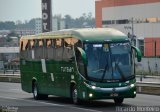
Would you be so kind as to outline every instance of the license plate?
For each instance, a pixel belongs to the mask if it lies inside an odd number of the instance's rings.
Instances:
[[[117,93],[113,93],[109,95],[112,97],[117,97],[119,95]]]

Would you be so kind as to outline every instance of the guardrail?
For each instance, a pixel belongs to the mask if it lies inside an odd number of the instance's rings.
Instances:
[[[160,84],[158,81],[157,83],[153,82],[144,82],[138,81],[137,83],[136,81],[137,93],[147,94],[160,95]],[[0,77],[0,81],[3,82],[13,82],[20,83],[21,81],[20,74],[1,74]]]
[[[5,70],[0,70],[0,73],[3,74],[13,74],[13,75],[17,73],[20,73],[20,70],[15,69],[11,70],[7,69],[3,69]]]
[[[137,89],[137,93],[141,93],[148,94],[160,95],[160,83],[148,82],[137,82],[136,85]]]
[[[13,75],[15,76],[11,75],[0,75],[0,82],[7,82],[20,83],[21,81],[20,75]]]

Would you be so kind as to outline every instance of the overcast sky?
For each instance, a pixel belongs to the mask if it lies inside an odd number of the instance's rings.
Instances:
[[[41,0],[0,0],[0,21],[15,21],[19,20],[23,21],[25,20],[29,20],[32,18],[42,17],[41,16]],[[52,0],[52,11],[53,15],[57,14],[61,14],[63,16],[67,14],[71,15],[73,18],[80,17],[83,13],[87,13],[91,12],[94,17],[95,15],[95,0]]]

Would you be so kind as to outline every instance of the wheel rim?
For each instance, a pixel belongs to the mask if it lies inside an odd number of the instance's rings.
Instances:
[[[37,87],[35,85],[34,88],[33,93],[34,97],[37,97],[38,92],[37,91]]]
[[[74,89],[72,93],[73,102],[76,103],[77,103],[77,89]]]

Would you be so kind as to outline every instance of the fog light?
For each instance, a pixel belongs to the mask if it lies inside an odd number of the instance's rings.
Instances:
[[[134,94],[136,94],[136,91],[134,91]]]
[[[90,92],[89,97],[93,97],[93,94],[91,93]]]

